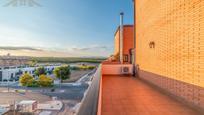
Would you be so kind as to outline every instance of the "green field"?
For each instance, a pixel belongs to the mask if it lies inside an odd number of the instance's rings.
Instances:
[[[36,61],[38,63],[76,63],[80,62],[95,63],[100,63],[106,59],[107,58],[86,58],[72,57],[68,57],[64,58],[60,57],[32,57],[31,59],[32,61]]]

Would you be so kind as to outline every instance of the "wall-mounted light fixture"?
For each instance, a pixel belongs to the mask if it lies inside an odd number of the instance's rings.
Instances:
[[[155,48],[155,42],[153,41],[152,40],[149,44],[150,49],[151,48]]]

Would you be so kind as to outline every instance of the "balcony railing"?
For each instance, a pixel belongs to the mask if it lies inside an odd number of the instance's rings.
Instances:
[[[96,71],[92,79],[92,81],[86,93],[85,92],[85,97],[83,99],[81,103],[81,105],[77,114],[78,115],[97,115],[98,110],[99,96],[100,90],[101,74],[101,64]]]

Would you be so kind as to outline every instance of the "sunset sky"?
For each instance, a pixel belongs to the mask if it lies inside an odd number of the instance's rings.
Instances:
[[[11,6],[5,6],[8,2],[13,0],[1,0],[0,4],[0,55],[4,55],[8,53],[12,55],[40,56],[70,57],[89,56],[109,56],[113,51],[113,47],[114,33],[116,29],[119,24],[119,14],[122,10],[125,14],[125,24],[133,24],[133,8],[132,0],[117,0],[34,0],[41,5],[40,7],[36,6],[36,7],[21,6],[15,7]]]

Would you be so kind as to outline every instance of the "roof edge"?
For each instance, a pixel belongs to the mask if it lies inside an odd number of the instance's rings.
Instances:
[[[123,27],[134,27],[134,25],[128,24],[127,25],[123,25]],[[120,27],[121,26],[118,26],[114,34],[114,37],[118,31],[119,31]]]

